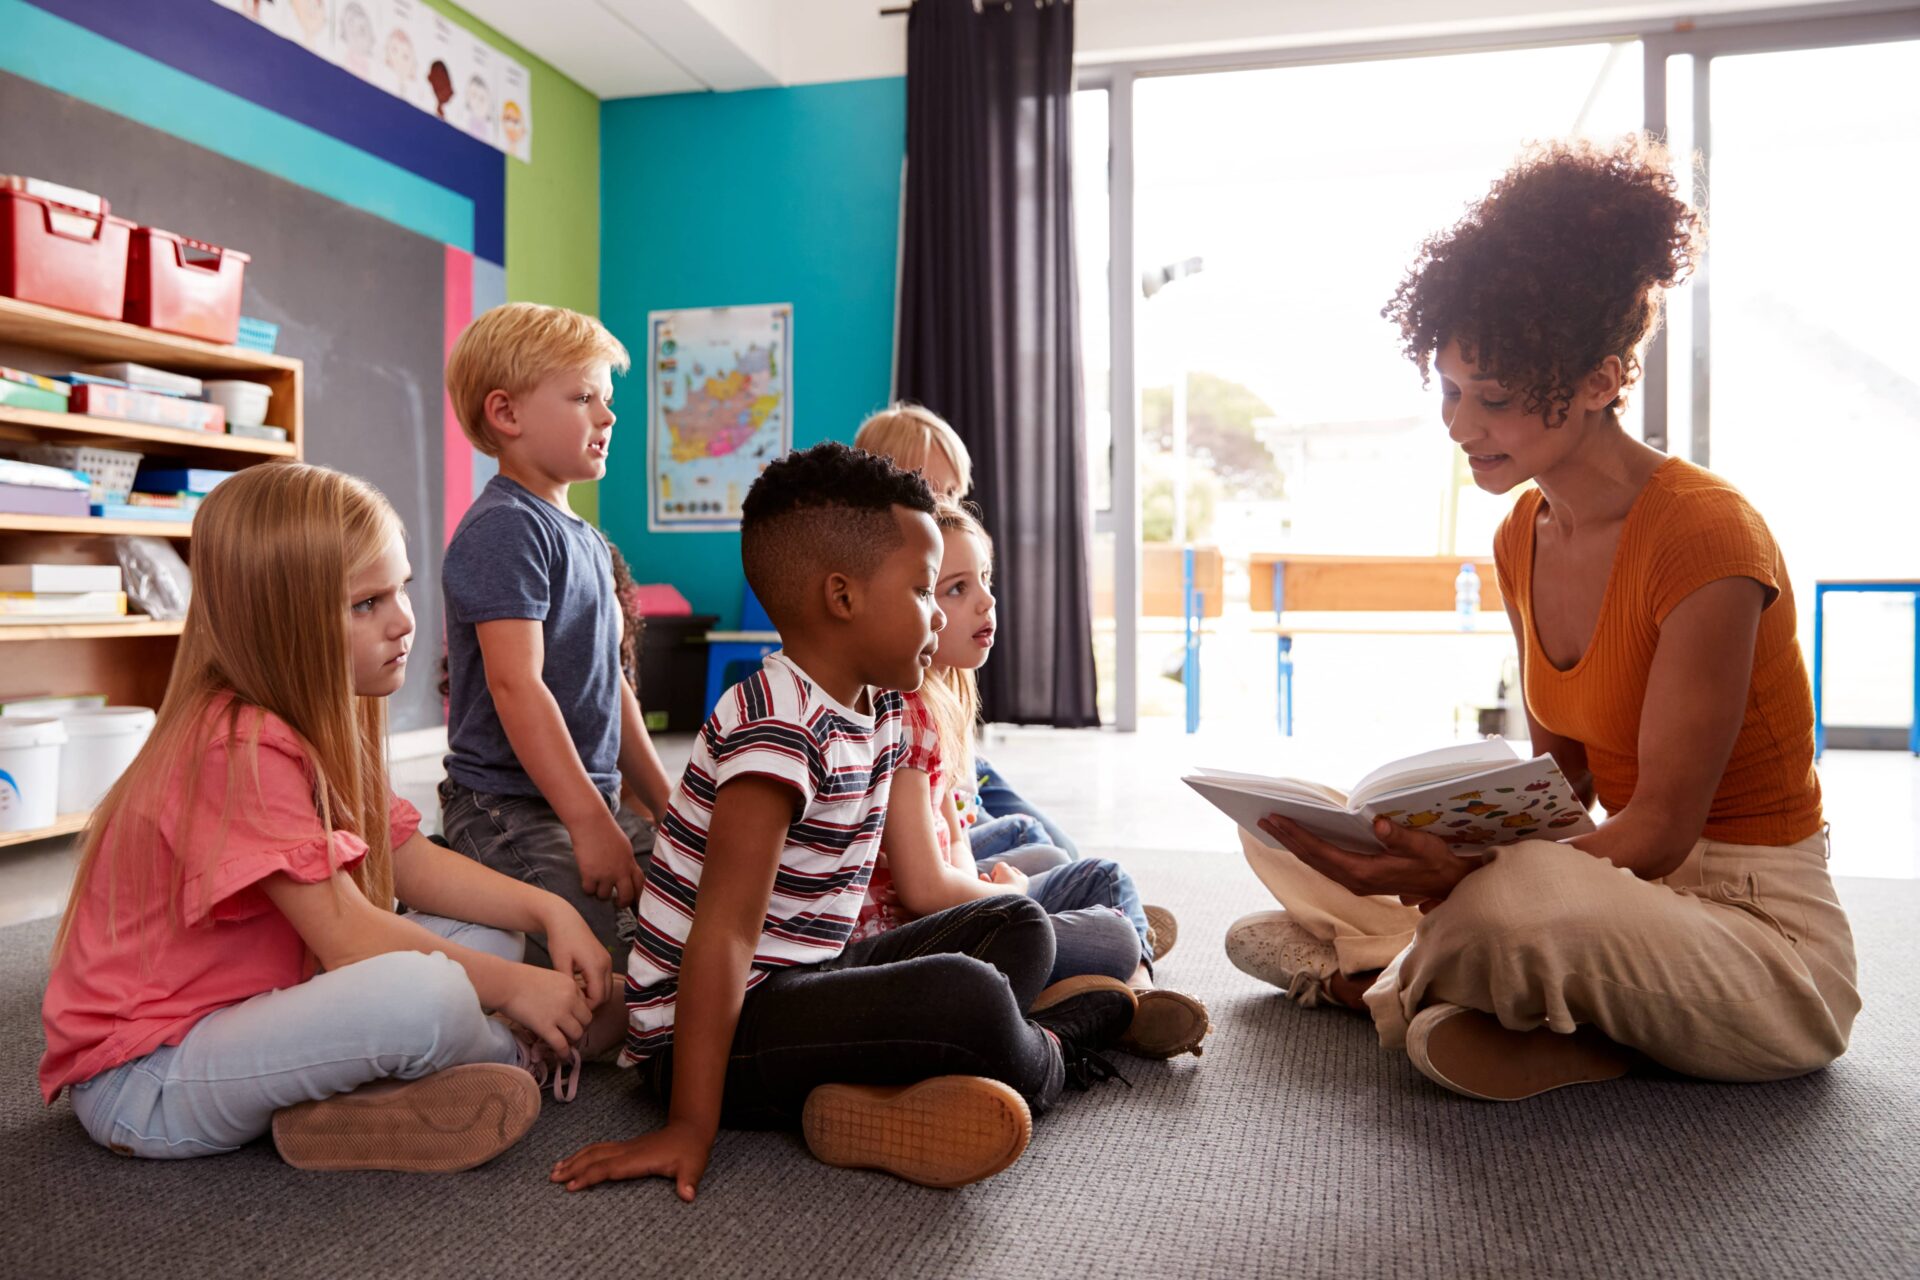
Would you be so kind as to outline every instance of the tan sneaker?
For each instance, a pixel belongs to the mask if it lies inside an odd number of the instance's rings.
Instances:
[[[981,1077],[954,1075],[932,1078],[907,1086],[824,1085],[811,1090],[803,1107],[802,1130],[809,1149],[821,1162],[839,1167],[878,1169],[919,1185],[941,1188],[959,1187],[995,1175],[1017,1161],[1030,1140],[1032,1121],[1028,1106],[1016,1090],[1003,1083]]]
[[[1285,910],[1270,910],[1242,917],[1229,928],[1224,945],[1233,966],[1248,974],[1282,989],[1289,1000],[1309,1008],[1325,1003],[1348,1007],[1328,994],[1326,983],[1339,971],[1333,944],[1320,940],[1290,918]]]
[[[1521,1032],[1506,1028],[1490,1014],[1442,1002],[1419,1010],[1407,1031],[1407,1054],[1420,1073],[1451,1091],[1484,1101],[1516,1101],[1568,1085],[1612,1080],[1628,1073],[1634,1055],[1591,1027],[1583,1027],[1568,1035],[1543,1028]]]
[[[1178,932],[1178,922],[1173,912],[1167,908],[1148,904],[1142,908],[1148,923],[1148,947],[1152,959],[1157,961],[1169,955],[1177,942]]]
[[[408,1172],[455,1172],[479,1166],[510,1148],[527,1132],[540,1112],[540,1090],[529,1073],[513,1065],[489,1063],[460,1065],[411,1081],[382,1080],[343,1094],[282,1109],[273,1117],[272,1132],[279,1155],[292,1167],[313,1170],[384,1170]]]
[[[1201,1055],[1203,1040],[1212,1029],[1207,1009],[1199,999],[1161,987],[1136,991],[1137,1005],[1132,1022],[1116,1047],[1138,1056],[1153,1059],[1167,1059],[1186,1053]]]

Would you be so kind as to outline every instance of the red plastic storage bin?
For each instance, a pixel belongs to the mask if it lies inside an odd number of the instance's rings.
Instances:
[[[38,195],[0,187],[0,294],[31,302],[110,319],[122,317],[128,274],[129,242],[134,223],[109,214],[104,201],[99,213],[64,205]]]
[[[133,231],[126,280],[125,319],[134,324],[230,345],[236,340],[242,299],[242,280],[249,254],[182,237],[157,228],[142,226]]]

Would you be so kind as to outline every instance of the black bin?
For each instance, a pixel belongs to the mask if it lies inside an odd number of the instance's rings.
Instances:
[[[637,693],[649,732],[696,732],[704,723],[707,656],[706,634],[718,623],[715,615],[670,615],[646,617],[639,660],[639,685]]]

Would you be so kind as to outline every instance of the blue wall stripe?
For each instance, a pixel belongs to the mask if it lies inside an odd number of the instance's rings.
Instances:
[[[31,0],[31,5],[145,57],[242,102],[296,123],[467,200],[471,230],[465,237],[438,236],[494,263],[504,262],[505,155],[238,14],[204,0]],[[120,85],[63,48],[37,48],[35,39],[20,39],[16,14],[31,12],[27,0],[0,0],[0,26],[7,34],[0,57],[25,58],[30,65],[16,72],[115,110],[385,217],[393,215],[324,184],[332,169],[315,166],[312,148],[300,148],[281,168],[114,103],[129,91],[148,109],[162,97],[143,84]],[[56,69],[117,88],[113,95],[65,87],[41,74]],[[202,98],[169,114],[177,118],[219,113]],[[247,127],[220,131],[223,138],[244,138],[253,121]],[[281,143],[277,141],[255,149],[271,155]]]

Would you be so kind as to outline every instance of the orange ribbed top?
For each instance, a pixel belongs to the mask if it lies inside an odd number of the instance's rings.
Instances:
[[[1814,835],[1822,826],[1821,790],[1815,769],[1811,687],[1797,638],[1794,600],[1781,553],[1764,521],[1738,490],[1717,475],[1675,457],[1659,466],[1633,505],[1622,529],[1596,627],[1582,658],[1566,672],[1556,669],[1542,650],[1534,624],[1532,589],[1536,523],[1546,497],[1537,488],[1521,496],[1496,535],[1495,556],[1500,588],[1521,619],[1527,705],[1537,723],[1554,733],[1585,745],[1599,800],[1611,814],[1622,810],[1635,791],[1638,775],[1638,737],[1648,677],[1664,619],[1685,597],[1713,581],[1733,576],[1754,578],[1766,588],[1743,724],[1715,795],[1703,835],[1717,841],[1782,846]]]

